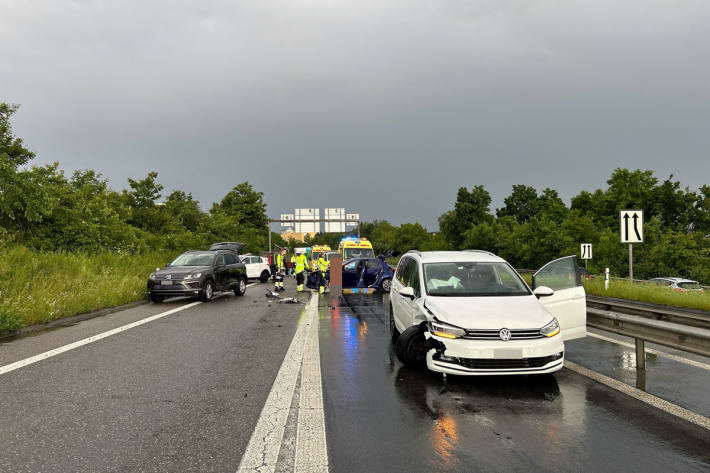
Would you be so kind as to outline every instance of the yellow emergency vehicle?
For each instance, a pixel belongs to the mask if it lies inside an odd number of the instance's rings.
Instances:
[[[332,249],[327,245],[315,245],[311,247],[310,256],[310,264],[312,269],[314,270],[318,269],[318,260],[321,254],[328,260],[328,253]]]
[[[354,258],[375,258],[374,250],[371,242],[364,238],[346,237],[341,240],[338,249],[338,253],[341,254],[344,261]]]

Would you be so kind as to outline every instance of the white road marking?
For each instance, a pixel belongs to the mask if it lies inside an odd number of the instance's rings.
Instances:
[[[298,428],[297,430],[294,473],[328,473],[328,462],[325,425],[323,403],[318,330],[319,323],[317,303],[309,308],[309,314],[310,325],[305,347],[301,375],[301,384],[299,404]],[[315,300],[319,297],[314,295]]]
[[[198,301],[151,316],[108,331],[56,348],[25,359],[0,367],[0,375],[2,375],[15,370],[41,361],[71,350],[97,341],[148,323],[203,303]],[[246,287],[254,286],[259,283],[252,283]]]
[[[645,352],[660,356],[696,367],[710,371],[710,364],[703,363],[698,361],[661,351],[649,348],[646,348]],[[587,332],[587,335],[595,338],[620,345],[629,348],[635,349],[635,345],[630,343],[590,332]]]
[[[710,430],[710,418],[704,416],[679,406],[641,390],[635,388],[627,384],[566,360],[564,366],[569,369],[634,398],[654,407],[706,429]]]
[[[52,357],[71,350],[97,341],[128,330],[133,328],[159,319],[195,306],[203,302],[194,302],[180,307],[163,312],[99,334],[77,341],[7,365],[0,367],[0,375],[5,374],[12,371],[38,362]]]
[[[302,364],[307,332],[310,327],[312,316],[310,316],[312,310],[317,311],[318,299],[317,295],[313,295],[302,315],[295,333],[260,415],[237,471],[239,473],[250,472],[271,473],[275,471],[290,407],[296,383]]]

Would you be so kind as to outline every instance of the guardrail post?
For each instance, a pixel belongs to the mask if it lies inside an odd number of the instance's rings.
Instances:
[[[635,338],[636,352],[636,368],[638,369],[645,370],[646,366],[645,355],[645,341],[639,338]]]

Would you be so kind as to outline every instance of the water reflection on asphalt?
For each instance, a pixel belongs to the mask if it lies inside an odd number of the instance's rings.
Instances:
[[[626,411],[630,399],[566,370],[554,375],[482,377],[449,377],[445,381],[440,374],[404,367],[396,358],[388,333],[388,297],[380,295],[351,295],[340,305],[321,307],[320,340],[324,398],[330,455],[334,472],[382,472],[524,471],[573,471],[605,469],[635,471],[709,471],[710,453],[701,432],[658,413],[650,407],[635,405]]]

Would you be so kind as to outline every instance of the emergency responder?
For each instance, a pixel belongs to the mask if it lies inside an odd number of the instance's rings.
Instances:
[[[277,274],[275,280],[275,291],[283,291],[285,290],[283,281],[285,273],[285,260],[286,250],[283,248],[276,258],[276,268]]]
[[[328,270],[330,265],[329,261],[325,257],[325,253],[321,253],[317,262],[318,266],[319,276],[319,290],[320,294],[325,294],[326,278],[326,274]]]
[[[306,276],[305,273],[308,267],[308,262],[305,254],[300,252],[295,258],[295,272],[297,284],[297,288],[298,292],[303,292],[304,281]]]
[[[294,253],[291,258],[291,274],[293,274],[295,278],[295,273],[296,258],[296,254],[294,249]]]

